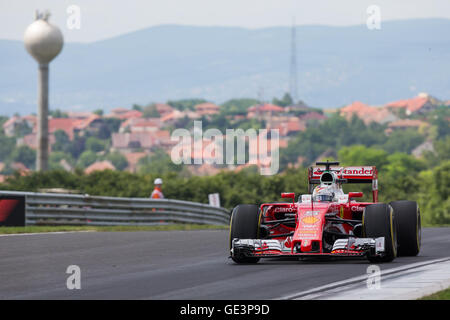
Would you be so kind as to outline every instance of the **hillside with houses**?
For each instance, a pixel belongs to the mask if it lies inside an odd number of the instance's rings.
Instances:
[[[216,128],[225,134],[226,129],[279,129],[279,143],[282,168],[307,166],[318,158],[336,157],[340,148],[356,144],[362,144],[368,147],[376,146],[391,152],[397,151],[391,147],[399,142],[401,151],[419,158],[426,152],[434,152],[434,142],[448,125],[450,101],[442,101],[424,92],[417,96],[397,101],[392,101],[380,106],[370,106],[358,100],[340,108],[325,111],[311,107],[301,101],[294,103],[288,94],[280,99],[275,98],[270,102],[262,102],[252,99],[232,99],[221,105],[201,99],[190,99],[148,104],[144,106],[134,105],[129,108],[115,108],[105,115],[102,109],[91,112],[53,110],[49,119],[50,169],[81,170],[87,174],[101,170],[120,170],[132,172],[177,171],[185,174],[210,175],[223,170],[240,171],[249,165],[213,165],[204,163],[208,141],[204,142],[201,151],[192,152],[192,164],[197,157],[204,160],[200,165],[177,166],[170,162],[170,153],[176,141],[171,140],[171,133],[178,128],[192,128],[194,120],[201,121],[203,128]],[[1,117],[0,182],[15,172],[24,175],[34,169],[37,144],[37,115]],[[339,134],[331,134],[335,130],[345,134],[344,141],[329,140],[327,134],[336,138]],[[358,136],[371,135],[372,139],[358,140]]]

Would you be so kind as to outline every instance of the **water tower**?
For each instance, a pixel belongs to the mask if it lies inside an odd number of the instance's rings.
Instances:
[[[36,170],[43,171],[48,170],[48,154],[49,150],[48,135],[48,98],[49,64],[60,52],[63,46],[63,36],[59,28],[49,23],[48,19],[50,15],[48,12],[42,13],[36,12],[36,19],[26,30],[24,36],[25,47],[30,54],[39,64],[38,87],[38,150],[37,155]]]

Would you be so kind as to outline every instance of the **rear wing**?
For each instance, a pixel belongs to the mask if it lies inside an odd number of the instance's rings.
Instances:
[[[318,166],[313,166],[308,168],[308,173],[309,191],[311,194],[315,184],[320,184],[320,178],[323,172],[330,171],[335,173],[338,178],[336,182],[340,184],[347,183],[372,183],[373,202],[378,202],[378,174],[377,170],[375,166],[354,166],[350,167],[328,166],[325,168]]]

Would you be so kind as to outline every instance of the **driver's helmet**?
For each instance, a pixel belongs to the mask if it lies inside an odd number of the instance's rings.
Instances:
[[[334,192],[332,192],[331,188],[327,186],[323,186],[323,185],[315,188],[313,192],[313,197],[312,197],[314,202],[329,202],[333,201],[334,196]]]

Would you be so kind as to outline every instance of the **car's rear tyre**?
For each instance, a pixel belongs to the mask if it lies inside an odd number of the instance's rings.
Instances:
[[[260,221],[259,207],[256,205],[246,204],[242,204],[235,207],[232,212],[230,224],[229,246],[231,251],[232,244],[232,240],[236,238],[243,239],[257,239],[259,236],[259,219]],[[257,257],[252,257],[240,256],[232,255],[232,260],[237,263],[256,263],[261,259]]]
[[[394,201],[389,204],[394,208],[397,231],[398,251],[398,256],[415,256],[419,253],[421,244],[421,220],[419,207],[415,201],[401,200],[403,201]]]
[[[363,233],[364,237],[373,238],[384,237],[385,241],[385,254],[382,256],[377,256],[369,255],[368,257],[369,261],[374,263],[383,262],[390,262],[396,258],[397,254],[397,231],[395,226],[394,213],[395,213],[393,209],[390,205],[382,203],[377,203],[366,206],[363,215]]]

